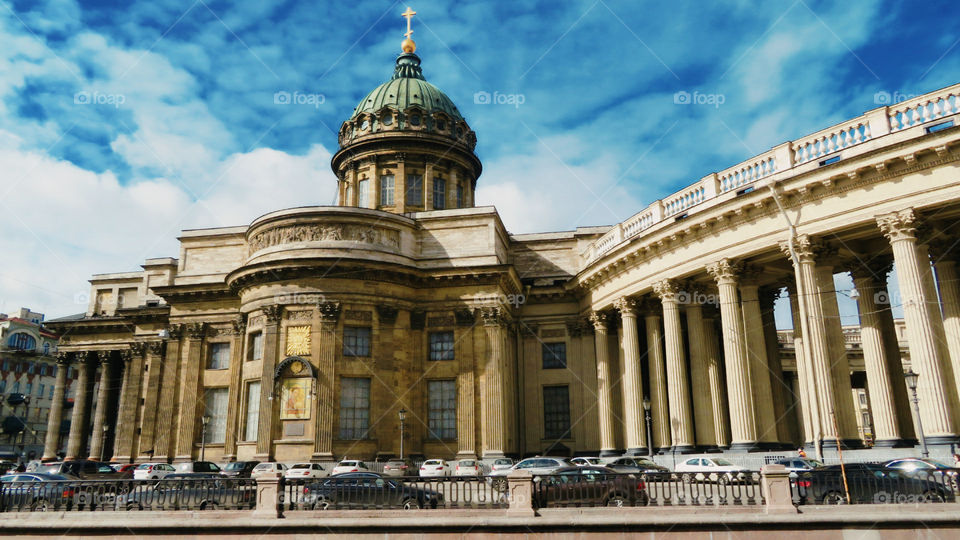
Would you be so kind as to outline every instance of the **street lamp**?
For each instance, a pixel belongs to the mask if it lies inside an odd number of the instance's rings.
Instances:
[[[648,457],[653,457],[652,425],[651,410],[651,402],[648,396],[643,398],[642,405],[644,410],[645,416],[648,451]]]
[[[201,450],[201,461],[205,461],[205,442],[207,430],[207,427],[211,419],[210,415],[205,415],[201,418],[203,427],[202,431]]]
[[[102,427],[101,451],[99,458],[102,462],[105,458],[106,452],[106,442],[109,426],[105,424]]]
[[[403,460],[404,451],[403,447],[404,441],[404,433],[406,410],[402,408],[398,411],[398,415],[400,424],[400,459]]]
[[[906,383],[912,394],[912,402],[917,421],[918,434],[921,444],[922,456],[926,459],[929,455],[925,439],[919,407],[919,400],[917,392],[917,387],[919,375],[914,372],[911,367],[904,375]]]

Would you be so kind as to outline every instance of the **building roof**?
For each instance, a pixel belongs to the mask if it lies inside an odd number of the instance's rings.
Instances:
[[[376,113],[387,107],[400,111],[406,111],[409,107],[418,106],[428,114],[443,112],[455,120],[463,120],[462,116],[450,98],[436,87],[425,80],[420,65],[421,59],[414,53],[404,53],[397,57],[394,73],[390,80],[380,85],[363,98],[354,110],[351,119],[363,113]]]

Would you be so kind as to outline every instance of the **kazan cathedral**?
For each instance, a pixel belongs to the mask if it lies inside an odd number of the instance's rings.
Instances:
[[[339,147],[330,164],[338,180],[338,205],[279,209],[242,226],[182,231],[178,256],[146,259],[140,271],[93,275],[87,312],[47,323],[63,336],[44,459],[56,458],[62,421],[70,421],[66,457],[119,461],[259,460],[328,462],[340,459],[501,457],[508,456],[780,451],[799,448],[912,447],[922,435],[931,447],[949,449],[960,432],[960,289],[957,278],[960,204],[960,84],[877,109],[697,179],[617,224],[538,234],[510,234],[493,207],[475,205],[482,164],[474,152],[478,137],[450,98],[427,81],[408,33],[390,79],[366,94],[339,130]],[[841,326],[834,275],[852,273],[861,325]],[[795,329],[776,331],[773,303],[789,304]],[[897,269],[898,289],[888,291],[888,272]]]

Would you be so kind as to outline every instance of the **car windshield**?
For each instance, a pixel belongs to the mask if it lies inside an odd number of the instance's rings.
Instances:
[[[715,465],[720,466],[733,466],[733,463],[724,459],[720,458],[713,458],[713,461]]]
[[[245,464],[244,462],[233,462],[226,465],[225,470],[230,471],[238,470],[242,470],[244,468]]]
[[[311,468],[311,464],[304,463],[302,464],[295,464],[290,468],[293,469],[309,469]]]
[[[271,468],[271,465],[269,464],[258,464],[255,468],[255,470],[266,470]]]
[[[475,466],[475,461],[471,460],[463,460],[458,463],[462,466]]]
[[[928,464],[935,468],[939,468],[946,469],[951,468],[950,466],[938,461],[934,460],[927,460]]]
[[[60,464],[56,464],[52,465],[42,465],[38,468],[38,472],[51,473],[58,473],[60,468]]]

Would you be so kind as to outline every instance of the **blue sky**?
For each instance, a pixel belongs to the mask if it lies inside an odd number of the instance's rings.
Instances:
[[[265,211],[291,206],[333,203],[335,186],[328,159],[336,147],[336,130],[364,94],[389,77],[405,26],[400,16],[407,3],[367,0],[348,2],[227,2],[201,1],[101,2],[0,0],[0,211],[4,216],[0,237],[0,312],[23,304],[56,316],[82,311],[91,273],[137,270],[145,257],[177,256],[176,234],[186,228],[244,224]],[[873,109],[878,91],[896,97],[925,93],[960,80],[960,34],[955,2],[848,2],[733,2],[501,1],[442,2],[416,1],[414,31],[426,77],[453,98],[479,136],[477,152],[485,165],[476,202],[496,205],[511,232],[533,232],[615,223],[677,189],[771,147]],[[522,96],[519,106],[475,104],[477,91]],[[313,104],[276,105],[273,94],[282,91],[316,96]],[[714,96],[712,105],[677,105],[673,96],[680,91]]]

